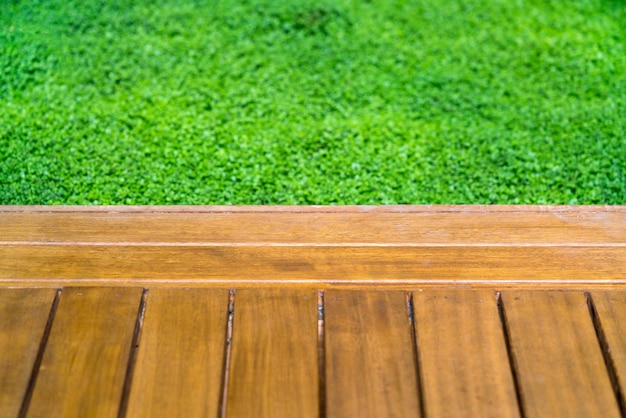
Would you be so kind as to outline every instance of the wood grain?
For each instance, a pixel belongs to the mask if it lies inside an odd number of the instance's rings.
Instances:
[[[267,206],[72,207],[0,206],[0,287],[80,285],[86,287],[64,291],[36,379],[28,413],[32,416],[113,416],[128,398],[128,415],[215,415],[218,402],[226,402],[229,417],[364,415],[360,407],[377,416],[408,416],[424,409],[429,416],[515,416],[511,379],[515,376],[524,416],[617,416],[619,411],[583,292],[519,292],[523,288],[597,289],[626,290],[626,206],[406,206],[293,207]],[[624,374],[621,330],[623,301],[594,293],[597,325],[611,350],[608,357],[623,390]],[[390,289],[414,291],[425,404],[418,405],[416,370],[406,352],[406,328],[384,325],[397,322],[406,310],[400,295]],[[22,342],[40,339],[43,307],[19,336],[4,340],[29,347],[21,354],[12,345],[5,350],[11,355],[25,355],[24,367],[0,369],[23,395],[38,345]],[[339,297],[328,306],[327,335],[328,373],[318,377],[317,288]],[[134,331],[142,291],[135,286],[150,287],[146,320],[129,397],[123,394]],[[460,286],[503,290],[507,334],[517,373],[511,374],[492,292],[464,293]],[[224,361],[226,293],[198,288],[237,288],[233,344]],[[5,310],[14,334],[25,319],[12,316],[13,302],[7,299]],[[328,394],[329,411],[319,410],[325,395],[322,377],[327,377],[326,389],[343,388]],[[224,398],[216,401],[216,395],[222,376],[227,384]],[[198,309],[211,313],[198,323]],[[432,291],[436,286],[458,289]]]
[[[35,385],[27,416],[32,417],[117,417],[142,292],[140,288],[68,288],[63,291]]]
[[[595,247],[401,247],[228,247],[108,246],[100,247],[86,246],[0,245],[0,279],[11,280],[45,279],[49,281],[67,278],[79,283],[83,280],[104,279],[108,282],[131,280],[172,283],[179,279],[187,282],[217,280],[226,283],[270,280],[277,281],[353,282],[370,283],[380,281],[410,284],[437,283],[447,284],[462,281],[479,284],[484,283],[530,282],[555,283],[562,281],[583,283],[626,284],[626,249],[618,247],[599,248]]]
[[[241,290],[236,293],[235,300],[231,364],[226,409],[228,417],[245,417],[266,418],[282,417],[317,418],[319,414],[317,339],[317,293],[313,291],[300,291],[281,289]]]
[[[128,406],[127,417],[217,417],[223,371],[223,362],[228,304],[228,291],[200,289],[190,290],[154,289],[147,295],[146,309]]]
[[[130,280],[152,285],[169,285],[203,283],[235,283],[260,282],[324,283],[451,284],[462,282],[472,285],[523,283],[573,283],[595,285],[626,284],[626,207],[546,206],[493,206],[291,207],[48,207],[4,207],[0,208],[0,284],[5,286],[30,280],[38,285],[61,282],[83,284],[101,280],[120,285]]]
[[[56,293],[55,289],[3,289],[0,294],[0,416],[5,417],[18,416],[29,382],[40,346]]]
[[[331,291],[325,292],[324,300],[325,324],[327,417],[420,417],[419,395],[416,371],[416,364],[405,292],[345,291]]]
[[[508,331],[525,413],[530,417],[619,417],[620,413],[590,314],[585,294],[578,292],[502,292],[502,298]]]
[[[591,294],[596,311],[601,334],[608,349],[609,364],[615,374],[616,382],[622,406],[626,406],[626,310],[626,292],[622,291],[596,291]]]
[[[94,213],[136,213],[141,214],[164,213],[269,213],[402,213],[443,212],[455,213],[460,212],[478,213],[489,212],[514,212],[531,213],[554,212],[577,212],[581,213],[594,212],[620,212],[624,210],[624,206],[612,205],[484,205],[479,204],[459,205],[427,205],[411,205],[406,205],[126,205],[122,206],[88,205],[0,205],[0,212],[25,213],[66,213],[71,212]]]
[[[480,291],[449,289],[414,292],[413,300],[418,348],[423,385],[423,392],[426,416],[433,417],[520,417],[520,411],[495,295],[494,291]]]
[[[597,243],[604,244],[626,244],[626,211],[583,211],[573,207],[570,211],[559,210],[504,212],[494,210],[449,212],[442,209],[416,212],[352,212],[317,210],[302,213],[278,211],[255,212],[161,213],[93,212],[0,212],[0,243],[31,243],[42,242],[50,244],[77,243],[87,244],[110,243],[183,243],[199,245],[236,244],[358,244],[465,245],[495,244],[504,245],[540,245],[550,244],[571,245]]]

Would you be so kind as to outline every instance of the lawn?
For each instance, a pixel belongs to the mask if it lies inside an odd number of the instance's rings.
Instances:
[[[626,204],[626,4],[620,0],[291,0],[89,0],[2,0],[0,19],[0,204],[350,204],[473,203]]]

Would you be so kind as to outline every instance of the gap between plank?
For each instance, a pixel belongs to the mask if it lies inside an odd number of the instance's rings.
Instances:
[[[320,418],[325,418],[327,413],[326,408],[326,367],[325,344],[325,320],[324,297],[324,290],[318,290],[318,303],[317,307],[318,311],[318,345],[317,349],[318,355],[318,373],[319,385],[318,389],[319,393],[319,404],[318,406]]]
[[[229,295],[227,313],[226,335],[225,339],[222,372],[222,384],[220,392],[220,402],[218,410],[218,418],[226,418],[227,410],[228,387],[230,375],[230,368],[232,345],[235,304],[235,298],[236,290],[234,289],[229,290]]]
[[[496,291],[495,294],[499,316],[502,328],[505,343],[508,357],[516,395],[519,410],[521,418],[525,418],[526,414],[523,402],[523,396],[518,376],[518,368],[512,348],[509,329],[504,305],[500,291]]]
[[[414,301],[412,292],[406,292],[405,296],[406,298],[407,312],[411,337],[412,348],[415,368],[415,372],[417,384],[417,395],[419,403],[420,418],[425,418],[426,416],[425,402],[423,378],[422,376],[419,355],[414,307]]]
[[[136,320],[135,328],[130,350],[128,363],[118,413],[118,418],[125,418],[127,412],[131,387],[136,363],[136,359],[141,336],[147,301],[148,289],[143,289]]]
[[[620,411],[622,417],[626,417],[626,407],[624,399],[624,394],[618,380],[614,361],[612,357],[609,345],[592,297],[589,292],[585,292],[590,316],[592,320],[595,331],[605,364],[618,404]]]
[[[26,417],[38,375],[52,327],[62,292],[62,289],[57,289],[48,317],[40,343],[26,391],[18,416],[20,418]]]

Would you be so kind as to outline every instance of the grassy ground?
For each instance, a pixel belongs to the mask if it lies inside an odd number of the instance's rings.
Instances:
[[[626,6],[621,0],[299,0],[118,0],[3,0],[0,18],[0,204],[291,204],[490,203],[626,203]]]

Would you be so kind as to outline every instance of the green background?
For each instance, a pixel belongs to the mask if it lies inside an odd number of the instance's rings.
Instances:
[[[3,0],[0,21],[0,204],[331,204],[476,203],[625,204],[626,197],[626,4],[617,0],[471,0],[207,1],[177,0],[147,1]]]

